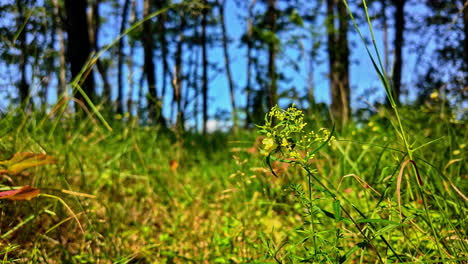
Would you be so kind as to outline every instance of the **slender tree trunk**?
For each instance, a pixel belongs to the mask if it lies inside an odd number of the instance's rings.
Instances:
[[[25,109],[29,106],[30,92],[30,86],[27,80],[27,71],[26,73],[27,65],[27,59],[28,55],[26,39],[27,34],[26,33],[26,26],[21,30],[21,29],[26,21],[25,11],[24,8],[28,6],[26,1],[18,1],[16,2],[18,10],[17,27],[21,31],[19,35],[17,40],[19,44],[20,54],[19,58],[19,62],[20,76],[21,74],[19,85],[19,96],[20,102]]]
[[[465,1],[466,0],[461,0],[461,3],[463,7],[463,14],[464,34],[464,48],[463,52],[464,56],[464,64],[463,69],[465,73],[465,90],[467,86],[468,88],[468,6]]]
[[[155,65],[153,59],[153,47],[154,43],[153,38],[153,33],[151,29],[151,21],[146,21],[143,25],[143,37],[142,37],[144,52],[144,71],[146,76],[148,87],[148,106],[149,114],[151,119],[164,127],[166,127],[165,121],[162,115],[162,107],[161,102],[157,95],[156,81],[155,72]],[[144,3],[143,14],[146,18],[150,13],[150,0],[145,0]]]
[[[246,91],[246,102],[245,111],[246,115],[245,128],[248,128],[252,122],[251,108],[251,104],[252,98],[251,99],[252,89],[251,81],[252,61],[252,51],[253,41],[252,37],[253,33],[253,24],[252,20],[253,14],[253,9],[257,0],[252,0],[249,6],[248,10],[247,31],[247,58]]]
[[[308,83],[307,96],[309,107],[311,111],[315,108],[315,103],[314,82],[314,68],[315,54],[314,41],[311,37],[311,44],[310,48],[311,48],[309,56],[309,61],[307,66],[308,68],[308,77],[307,81]]]
[[[206,35],[207,21],[208,11],[206,7],[202,11],[202,22],[201,20],[202,28],[201,36],[202,48],[202,66],[203,70],[202,75],[202,86],[203,106],[203,133],[205,136],[207,132],[208,112],[208,69],[207,46],[207,39]],[[203,0],[204,5],[207,5],[207,0]]]
[[[157,23],[158,29],[159,41],[161,45],[161,51],[163,67],[162,71],[162,75],[163,81],[161,93],[161,98],[164,98],[166,93],[167,82],[167,78],[170,74],[170,70],[168,62],[168,48],[166,36],[167,32],[166,27],[167,15],[166,11],[158,16],[158,25]],[[158,1],[157,2],[157,8],[160,9],[164,8],[167,4],[167,0],[160,0]]]
[[[57,98],[59,98],[64,95],[66,96],[68,95],[66,86],[67,82],[66,77],[66,66],[65,49],[65,45],[63,32],[62,25],[59,14],[60,14],[60,9],[59,5],[58,0],[52,0],[54,17],[53,22],[55,26],[57,34],[59,47],[58,55],[59,59],[58,79]]]
[[[340,106],[339,101],[340,96],[338,87],[337,82],[338,78],[338,74],[335,69],[336,59],[337,61],[336,50],[336,41],[335,39],[336,29],[334,25],[335,15],[335,7],[334,0],[327,0],[326,4],[327,10],[326,24],[327,30],[327,48],[329,63],[329,76],[330,82],[331,104],[331,111],[332,115],[336,123],[339,118],[340,114]]]
[[[381,0],[382,4],[382,10],[383,36],[384,56],[384,67],[385,73],[388,73],[389,67],[389,55],[388,36],[388,23],[386,13],[387,5],[387,1],[389,0]]]
[[[347,124],[351,116],[350,105],[350,92],[349,69],[349,58],[350,52],[348,44],[348,37],[347,39],[349,21],[346,10],[346,8],[342,1],[339,1],[337,4],[339,24],[338,43],[339,57],[337,63],[337,67],[339,75],[339,87],[341,95],[342,121],[343,125]]]
[[[199,69],[198,64],[200,60],[200,51],[198,47],[196,50],[196,56],[194,62],[195,65],[194,70],[193,78],[192,80],[194,92],[194,108],[193,115],[195,118],[195,130],[198,131],[200,127],[199,118],[200,95],[199,76]],[[194,35],[195,39],[198,39],[200,35],[199,29],[198,27],[194,27]]]
[[[65,0],[65,9],[67,17],[66,30],[67,28],[68,42],[67,41],[68,49],[68,56],[71,66],[71,71],[73,80],[78,75],[90,56],[91,52],[90,37],[88,33],[88,25],[86,13],[87,4],[87,0]],[[86,76],[82,76],[82,78],[86,78],[81,86],[83,90],[93,101],[95,98],[94,77],[92,73]],[[83,97],[80,93],[76,93],[76,98],[85,102]]]
[[[226,0],[221,0],[223,1],[218,1],[218,4],[220,16],[220,21],[222,32],[222,41],[226,74],[228,82],[231,102],[232,112],[233,129],[234,133],[237,133],[238,125],[238,121],[236,104],[235,99],[235,89],[232,77],[230,63],[230,57],[228,49],[228,39],[225,20],[225,10]]]
[[[133,68],[134,66],[133,59],[135,47],[134,41],[133,41],[129,43],[130,49],[129,56],[127,57],[128,71],[128,78],[127,103],[127,110],[132,116],[133,110],[133,91],[134,79]],[[130,16],[130,24],[134,24],[136,21],[136,0],[132,0],[132,6]]]
[[[269,109],[270,109],[277,104],[277,83],[276,68],[275,61],[276,63],[277,44],[272,41],[269,41],[268,46],[268,67],[269,87],[268,96],[269,100],[268,101],[268,105]],[[268,0],[268,7],[266,15],[268,28],[272,33],[276,33],[276,25],[277,15],[276,4],[276,0]]]
[[[183,123],[183,117],[181,101],[182,77],[182,70],[183,62],[182,64],[183,53],[184,31],[186,22],[184,13],[181,13],[181,20],[179,28],[179,32],[177,45],[175,57],[175,67],[174,72],[173,87],[174,91],[173,100],[177,106],[176,129],[179,135],[184,130]]]
[[[404,30],[405,26],[404,7],[406,0],[393,0],[395,7],[395,34],[394,43],[395,55],[393,77],[393,96],[396,104],[400,104],[401,84],[402,75],[403,57],[402,51],[404,44]]]
[[[98,43],[98,39],[100,26],[100,14],[99,10],[100,0],[93,0],[90,12],[88,14],[89,33],[91,45],[95,53],[99,51]],[[99,58],[96,62],[97,69],[102,81],[103,85],[103,96],[106,107],[110,101],[111,95],[111,87],[107,75],[107,70]]]
[[[331,108],[332,115],[339,128],[343,127],[349,120],[350,114],[349,97],[350,99],[349,78],[349,51],[347,38],[348,22],[344,5],[341,1],[337,2],[333,0],[327,0],[327,33],[330,76]],[[339,21],[339,28],[334,27],[334,23],[336,17]]]
[[[118,85],[117,106],[117,112],[121,114],[123,113],[124,99],[123,74],[124,52],[124,47],[125,43],[123,38],[120,38],[118,42],[118,49],[117,53],[118,57],[118,71],[117,75],[118,79]],[[121,33],[122,35],[125,30],[130,2],[130,0],[125,0],[124,5],[122,11],[120,29],[120,35]],[[130,111],[129,108],[128,111]]]

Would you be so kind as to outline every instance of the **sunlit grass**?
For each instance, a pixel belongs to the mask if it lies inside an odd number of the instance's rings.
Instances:
[[[404,122],[413,131],[420,131],[411,137],[422,143],[441,138],[421,148],[415,156],[422,183],[422,193],[415,187],[419,182],[408,166],[401,168],[405,158],[405,148],[395,141],[391,126],[382,116],[376,115],[360,128],[352,125],[336,136],[337,141],[317,154],[311,163],[317,170],[316,175],[337,197],[344,209],[350,212],[358,226],[338,217],[337,203],[318,186],[312,187],[314,233],[303,229],[305,212],[300,197],[301,190],[307,190],[307,174],[298,167],[284,166],[277,162],[271,164],[279,177],[273,177],[257,148],[262,145],[255,132],[242,132],[236,137],[221,133],[210,135],[206,138],[188,133],[180,143],[173,136],[154,127],[141,126],[135,121],[110,121],[112,132],[88,122],[78,123],[71,117],[65,118],[53,129],[54,119],[47,120],[39,130],[35,121],[40,119],[40,112],[29,116],[14,112],[3,118],[0,142],[3,160],[15,153],[28,151],[48,154],[57,159],[57,164],[34,168],[16,176],[2,175],[2,184],[12,186],[31,185],[59,198],[69,205],[84,229],[84,235],[69,210],[53,199],[35,198],[29,201],[0,201],[2,213],[1,234],[9,234],[1,240],[1,256],[8,262],[27,259],[37,263],[53,259],[73,263],[117,262],[164,263],[222,263],[265,262],[298,263],[314,256],[315,261],[338,263],[342,261],[383,262],[453,261],[466,259],[467,246],[466,237],[466,165],[465,159],[466,125],[441,118],[440,113],[432,114],[423,110],[401,109]],[[303,239],[312,234],[316,239],[314,247],[308,247]],[[68,190],[93,196],[87,197],[64,193],[57,190]],[[171,160],[180,164],[176,169],[171,168]],[[423,195],[426,200],[426,210],[420,199]],[[429,224],[438,232],[433,236]],[[49,137],[50,128],[55,130],[53,136]]]

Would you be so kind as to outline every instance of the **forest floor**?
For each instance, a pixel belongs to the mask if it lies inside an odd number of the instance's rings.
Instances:
[[[265,144],[257,129],[240,131],[236,134],[217,132],[205,136],[187,133],[179,137],[152,126],[143,126],[125,117],[111,122],[112,132],[103,127],[99,120],[88,118],[79,122],[72,117],[54,118],[41,113],[25,114],[19,111],[4,115],[0,122],[0,160],[9,161],[17,153],[36,153],[44,156],[21,156],[23,162],[20,169],[11,163],[0,163],[2,191],[9,191],[12,187],[30,186],[41,191],[24,196],[11,195],[0,201],[0,260],[4,263],[413,263],[433,263],[468,262],[467,173],[466,155],[467,125],[447,112],[441,113],[437,105],[427,105],[416,109],[402,109],[401,115],[413,152],[411,161],[398,135],[387,118],[390,114],[382,110],[365,121],[357,122],[334,134],[336,140],[321,149],[309,163],[296,165],[279,161],[265,162],[266,156],[259,151]],[[310,131],[325,127],[331,130],[329,123],[308,119]],[[313,178],[303,167],[312,168]]]

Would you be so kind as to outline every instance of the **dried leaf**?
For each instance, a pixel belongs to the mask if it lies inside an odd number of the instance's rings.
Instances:
[[[0,199],[19,200],[29,200],[33,198],[39,194],[40,190],[39,189],[28,186],[24,186],[19,189],[0,192]]]
[[[18,153],[14,154],[12,158],[4,161],[0,161],[0,165],[6,166],[6,169],[0,171],[1,173],[5,173],[9,175],[16,175],[20,173],[24,170],[28,168],[40,166],[48,164],[53,164],[57,161],[51,156],[45,154],[41,154],[26,152],[22,153]]]

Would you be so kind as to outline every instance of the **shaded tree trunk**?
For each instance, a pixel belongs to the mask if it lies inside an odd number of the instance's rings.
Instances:
[[[247,31],[247,59],[246,90],[246,102],[245,111],[246,115],[245,128],[248,128],[253,121],[250,109],[252,105],[251,101],[252,101],[251,95],[252,93],[251,77],[252,65],[252,54],[253,42],[252,38],[253,32],[253,24],[252,20],[253,14],[253,9],[257,0],[252,0],[249,6],[248,10]]]
[[[26,71],[27,67],[27,59],[28,55],[26,39],[27,34],[26,33],[26,28],[21,29],[26,21],[25,11],[24,8],[28,6],[26,1],[16,1],[18,11],[17,26],[18,31],[21,30],[19,34],[17,39],[20,51],[19,60],[19,70],[21,75],[20,80],[18,84],[19,96],[20,103],[24,106],[24,108],[28,107],[29,103],[30,93],[30,86],[28,82],[26,77],[27,73]]]
[[[179,135],[183,131],[184,127],[183,122],[184,122],[181,102],[182,77],[182,70],[183,62],[182,64],[183,53],[184,31],[186,22],[185,15],[186,14],[182,13],[180,19],[181,19],[179,27],[179,32],[176,51],[175,58],[174,76],[173,83],[173,102],[176,104],[177,108],[176,125],[176,129]]]
[[[233,130],[236,134],[238,126],[238,121],[236,104],[235,99],[235,89],[232,77],[230,63],[230,57],[228,49],[228,39],[225,20],[225,10],[226,0],[221,0],[223,1],[218,1],[218,4],[220,16],[220,21],[222,32],[222,41],[226,74],[226,76],[228,81],[232,112]]]
[[[315,54],[314,41],[311,37],[311,49],[309,55],[309,61],[307,67],[308,67],[308,71],[307,86],[308,87],[307,92],[307,98],[309,106],[309,109],[312,111],[315,107],[315,103],[314,82],[314,68]]]
[[[392,80],[393,86],[392,95],[397,106],[400,103],[401,85],[402,74],[403,58],[402,50],[404,45],[404,30],[405,26],[404,7],[406,0],[393,0],[395,8],[395,36],[394,41],[395,57],[393,71],[393,76]]]
[[[67,82],[66,77],[66,68],[65,47],[64,36],[59,14],[60,14],[60,9],[59,5],[58,0],[53,0],[52,2],[53,6],[53,10],[54,16],[53,22],[55,26],[58,39],[59,48],[58,53],[59,60],[58,79],[57,98],[68,95],[66,86]]]
[[[134,78],[133,69],[134,65],[133,60],[135,45],[134,41],[133,41],[129,43],[130,49],[129,56],[127,57],[128,71],[128,75],[129,83],[128,81],[127,100],[127,110],[132,116],[133,110],[133,92]],[[130,24],[134,24],[136,20],[136,0],[132,0],[132,6],[130,16]],[[138,88],[141,89],[141,87]]]
[[[118,83],[117,106],[117,112],[121,114],[123,113],[123,107],[125,103],[124,100],[123,74],[124,48],[125,43],[124,38],[120,38],[118,42],[118,49],[117,53],[118,57],[118,71],[117,75],[118,79]],[[130,2],[130,0],[125,0],[124,5],[122,11],[120,29],[120,34],[122,34],[125,30]],[[130,113],[130,109],[126,109],[129,111]]]
[[[162,75],[163,81],[161,93],[161,98],[164,98],[166,93],[167,82],[167,78],[170,74],[170,70],[168,62],[168,46],[166,36],[167,32],[166,27],[167,15],[166,11],[158,16],[158,25],[157,23],[158,29],[159,41],[161,45],[161,51],[163,67],[162,71]],[[159,9],[164,8],[167,4],[167,0],[160,0],[158,1],[157,2],[157,8]]]
[[[93,0],[91,9],[89,13],[88,21],[89,27],[89,34],[92,48],[96,54],[99,50],[98,44],[98,40],[100,25],[100,14],[99,10],[100,0]],[[105,106],[109,105],[110,100],[111,96],[111,87],[107,75],[107,69],[99,58],[96,62],[97,69],[100,76],[103,84],[103,99],[106,104]]]
[[[202,96],[203,110],[202,108],[203,116],[203,133],[205,136],[207,132],[208,112],[208,69],[207,46],[207,40],[206,33],[207,23],[208,9],[203,7],[202,14],[202,19],[201,23],[202,29],[201,35],[202,53]],[[206,7],[207,1],[205,0],[203,2]]]
[[[330,78],[331,106],[331,112],[333,117],[339,128],[343,127],[349,121],[350,115],[350,99],[349,76],[349,50],[347,37],[348,25],[348,21],[346,13],[346,9],[344,5],[341,1],[327,0],[327,32]],[[335,28],[335,23],[334,23],[336,16],[338,19],[339,28]]]
[[[463,11],[464,39],[464,50],[463,48],[464,62],[463,68],[465,75],[465,81],[464,86],[465,84],[465,90],[467,86],[468,88],[468,6],[466,3],[465,5],[465,0],[460,0],[463,7]]]
[[[387,1],[389,0],[381,0],[382,8],[382,18],[383,36],[384,56],[384,69],[386,74],[388,74],[389,66],[389,56],[388,37],[388,25],[386,13],[387,7]]]
[[[162,104],[160,100],[157,95],[156,81],[155,72],[155,66],[153,57],[153,46],[154,42],[153,37],[153,33],[151,27],[151,22],[150,20],[143,23],[143,34],[142,38],[144,53],[144,72],[146,77],[148,88],[148,109],[150,118],[157,123],[166,128],[166,123],[164,118],[162,114]],[[151,0],[145,0],[144,3],[143,14],[145,18],[150,14]]]
[[[88,33],[88,25],[86,12],[87,6],[87,0],[65,0],[65,10],[67,17],[67,21],[66,26],[68,38],[67,45],[67,52],[70,63],[71,72],[73,80],[78,75],[90,56],[91,50],[90,37]],[[95,99],[95,87],[93,74],[91,73],[86,76],[82,76],[82,78],[86,78],[82,84],[83,91],[93,100]],[[80,93],[76,93],[76,98],[85,102],[83,97]]]
[[[269,77],[268,105],[269,109],[270,109],[277,104],[277,84],[276,67],[275,63],[276,63],[277,44],[271,39],[268,44],[268,79]],[[267,23],[267,27],[272,33],[276,34],[276,25],[277,15],[276,4],[276,0],[268,0],[268,7],[266,15]]]

